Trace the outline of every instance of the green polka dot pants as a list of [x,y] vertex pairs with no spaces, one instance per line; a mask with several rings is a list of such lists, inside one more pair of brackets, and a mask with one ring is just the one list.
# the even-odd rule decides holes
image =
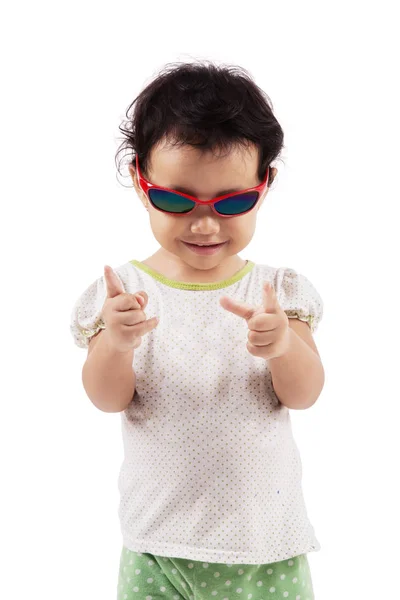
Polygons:
[[123,547],[120,561],[117,600],[284,600],[315,600],[313,590],[309,566],[306,553],[289,559],[269,564],[257,565],[212,563],[186,559],[164,557],[146,553],[138,553]]

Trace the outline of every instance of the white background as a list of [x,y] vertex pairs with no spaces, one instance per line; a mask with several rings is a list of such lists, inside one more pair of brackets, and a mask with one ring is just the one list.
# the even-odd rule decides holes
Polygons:
[[285,151],[276,182],[259,215],[255,237],[240,256],[254,261],[297,269],[311,280],[324,300],[324,316],[315,338],[327,374],[324,390],[312,409],[291,412],[294,433],[303,461],[303,486],[308,512],[323,549],[308,555],[317,600],[397,598],[399,593],[398,567],[399,515],[398,473],[400,397],[397,380],[399,357],[398,292],[399,160],[398,25],[394,2],[200,2],[64,2],[16,2],[1,11],[1,211],[2,287],[1,296],[2,380],[0,432],[1,454],[1,599],[115,600],[121,541],[117,512],[118,502],[117,480],[122,454],[119,414],[105,414],[93,407],[81,384],[81,370],[87,352],[74,346],[69,329],[70,312],[77,297],[103,272],[104,263],[115,267],[135,258],[142,261],[159,248],[150,231],[147,213],[132,188],[127,170],[117,178],[114,156],[121,139],[118,129],[128,105],[167,62],[204,59],[243,66],[272,100],[274,111],[285,132]]

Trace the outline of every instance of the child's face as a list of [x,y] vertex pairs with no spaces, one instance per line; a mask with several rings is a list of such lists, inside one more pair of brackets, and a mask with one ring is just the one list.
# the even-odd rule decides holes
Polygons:
[[[148,209],[153,234],[163,249],[193,269],[208,270],[229,262],[230,257],[235,256],[249,244],[254,234],[257,214],[268,191],[268,187],[255,207],[245,215],[227,218],[218,216],[210,206],[197,206],[191,214],[179,216],[162,213],[153,207],[137,184],[134,167],[130,165],[130,171],[135,188],[143,203]],[[152,149],[150,167],[145,177],[153,184],[185,192],[202,200],[206,200],[225,194],[226,190],[251,188],[261,183],[257,177],[258,163],[258,149],[252,146],[248,150],[238,147],[222,157],[209,153],[205,154],[190,146],[172,148],[162,144]],[[195,243],[225,243],[217,253],[209,255],[199,255],[185,245],[183,241]],[[272,169],[272,180],[277,170]]]

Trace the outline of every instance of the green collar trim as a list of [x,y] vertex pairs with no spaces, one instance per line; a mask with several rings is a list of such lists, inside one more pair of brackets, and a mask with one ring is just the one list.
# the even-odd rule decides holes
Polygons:
[[187,290],[213,290],[225,288],[237,282],[250,272],[254,268],[255,263],[251,261],[247,261],[247,264],[233,276],[218,282],[212,283],[189,283],[173,280],[166,277],[139,261],[135,260],[130,261],[135,266],[162,283],[170,287]]

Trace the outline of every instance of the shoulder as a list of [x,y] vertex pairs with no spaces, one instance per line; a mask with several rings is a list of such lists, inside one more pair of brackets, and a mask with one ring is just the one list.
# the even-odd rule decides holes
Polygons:
[[307,276],[291,267],[280,267],[275,270],[274,282],[276,290],[284,296],[303,296],[305,300],[311,297],[322,303],[322,299],[316,288],[312,282]]
[[[107,296],[107,289],[104,272],[95,279],[79,294],[74,303],[70,315],[70,330],[75,343],[79,347],[84,348],[88,348],[89,340],[98,333],[100,329],[104,329],[104,323],[102,317],[102,309]],[[131,293],[137,292],[140,284],[139,275],[130,261],[123,264],[112,268],[115,274],[121,283],[124,292]]]
[[261,289],[263,282],[267,281],[271,282],[275,290],[278,301],[289,317],[296,317],[301,320],[308,322],[312,331],[315,332],[323,315],[323,300],[318,290],[309,278],[294,268],[282,266],[276,267],[264,264],[256,264],[254,268],[254,279],[257,285]]

